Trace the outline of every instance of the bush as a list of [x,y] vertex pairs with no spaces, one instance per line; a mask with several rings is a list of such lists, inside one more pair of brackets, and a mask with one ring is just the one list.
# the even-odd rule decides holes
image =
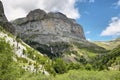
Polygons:
[[45,64],[45,66],[44,66],[47,71],[54,76],[56,76],[56,73],[54,69],[52,64]]
[[68,70],[70,70],[77,69],[75,70],[79,69],[83,70],[84,68],[85,67],[81,64],[77,63],[69,63],[68,66]]
[[66,72],[67,72],[67,65],[61,58],[57,58],[53,66],[53,67],[56,72],[57,73],[62,74]]
[[92,65],[88,63],[87,63],[85,67],[86,70],[92,70]]

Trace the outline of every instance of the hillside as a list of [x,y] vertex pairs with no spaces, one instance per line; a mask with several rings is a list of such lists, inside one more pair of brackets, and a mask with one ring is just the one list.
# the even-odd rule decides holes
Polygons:
[[[48,74],[48,71],[47,73],[44,67],[43,64],[49,64],[45,61],[49,60],[50,60],[50,59],[46,57],[36,50],[32,48],[26,44],[20,39],[14,36],[8,32],[6,32],[0,25],[0,55],[4,55],[4,54],[8,55],[7,54],[11,56],[8,56],[14,59],[11,59],[15,62],[13,63],[17,63],[17,66],[24,69],[24,70],[32,72],[40,72],[38,71],[42,72],[46,72],[44,73]],[[5,59],[3,58],[5,57],[0,57],[0,62],[1,64],[1,62],[5,64],[4,61],[2,62],[1,60]],[[37,64],[38,68],[36,68],[36,66]],[[3,64],[0,65],[0,66],[1,67]]]
[[114,70],[120,70],[120,45],[118,46],[111,51],[108,56],[112,59],[107,62],[107,63],[109,66],[110,64],[109,69]]
[[120,38],[117,38],[117,39],[109,41],[98,41],[92,42],[99,46],[103,47],[108,50],[111,50],[119,45],[120,45]]
[[118,46],[106,54],[98,58],[96,62],[95,60],[95,65],[93,65],[101,70],[103,69],[116,70],[120,70],[120,45]]
[[68,60],[68,63],[70,61],[74,62],[87,63],[92,62],[92,59],[100,55],[103,55],[108,52],[108,51],[103,48],[96,45],[87,41],[83,41],[79,42],[73,42],[69,43],[69,47],[61,54],[63,54],[62,58],[65,60]]
[[[69,46],[69,50],[65,53],[63,54],[68,54],[65,56],[72,56],[70,57],[64,58],[67,63],[66,59],[67,60],[70,60],[74,62],[74,63],[70,63],[69,64],[64,62],[63,60],[58,58],[54,62],[50,60],[47,56],[45,56],[39,52],[35,50],[26,44],[20,39],[19,38],[14,36],[8,32],[6,31],[1,27],[0,28],[0,62],[0,67],[4,66],[0,71],[1,77],[0,79],[6,80],[4,79],[10,78],[10,80],[16,79],[15,80],[21,79],[30,80],[29,76],[31,75],[35,75],[30,79],[36,79],[38,78],[42,80],[45,79],[49,79],[51,80],[53,78],[54,80],[54,76],[52,76],[57,74],[56,73],[62,74],[68,71],[69,70],[77,69],[81,69],[83,65],[84,68],[86,66],[82,64],[86,64],[86,60],[84,63],[84,56],[88,61],[93,57],[92,54],[96,54],[96,55],[100,54],[101,50],[104,51],[104,49],[99,47],[97,49],[96,45],[93,45],[92,43],[87,46],[79,43],[73,43],[70,45]],[[52,75],[51,77],[47,77],[40,73],[43,73],[47,75]],[[3,74],[2,71],[7,71],[7,73]],[[80,61],[81,64],[78,63],[79,58],[81,58]],[[91,55],[91,56],[88,57],[88,54]],[[90,48],[85,48],[88,47],[91,46]],[[41,75],[43,77],[38,77]],[[17,76],[12,76],[14,75],[16,75]],[[3,59],[6,58],[6,60]],[[77,61],[77,63],[75,63],[75,62]],[[99,51],[100,49],[100,53]],[[81,57],[82,55],[83,57]],[[85,57],[86,55],[87,57]],[[72,60],[76,60],[74,61]],[[12,75],[10,76],[8,75]],[[97,53],[94,53],[95,52]],[[12,71],[9,71],[10,70]],[[35,76],[37,77],[34,77]]]
[[[7,63],[7,65],[6,68],[1,68],[0,74],[1,74],[1,71],[6,70],[4,71],[11,70],[13,71],[11,72],[9,71],[8,73],[0,75],[3,76],[1,78],[1,79],[5,79],[9,77],[7,74],[11,75],[15,75],[16,73],[16,76],[12,76],[9,78],[11,78],[10,80],[17,78],[17,80],[22,79],[27,80],[31,80],[33,79],[38,80],[36,79],[45,80],[43,79],[51,80],[56,79],[54,80],[59,80],[64,79],[64,76],[66,76],[67,80],[69,80],[74,79],[69,75],[74,76],[75,76],[74,80],[76,80],[79,78],[88,80],[88,78],[91,80],[95,78],[98,80],[108,80],[112,78],[113,78],[113,80],[119,79],[119,76],[115,74],[120,74],[118,70],[119,70],[120,66],[119,67],[120,55],[120,45],[109,52],[107,52],[104,48],[94,45],[96,44],[90,43],[88,45],[88,41],[87,43],[82,41],[82,43],[74,43],[74,42],[68,45],[70,47],[65,51],[64,56],[65,57],[61,56],[61,58],[67,62],[74,62],[74,65],[73,63],[67,64],[60,59],[56,59],[55,62],[51,63],[54,65],[50,65],[50,61],[51,61],[50,59],[39,52],[35,50],[23,42],[23,41],[9,33],[10,32],[6,32],[1,26],[0,28],[0,56],[1,54],[0,61],[0,66],[5,66],[5,63]],[[96,70],[99,69],[104,70],[104,69],[117,70],[117,72],[115,71],[110,71],[104,72],[105,71],[98,72],[100,71],[93,71]],[[99,75],[103,76],[104,79],[101,79],[98,75],[94,76],[90,76],[93,74],[99,74]],[[40,73],[43,72],[47,75],[51,75],[51,76],[46,76]],[[53,47],[57,47],[61,44],[53,44],[57,46],[53,46]],[[97,59],[96,57],[100,55],[104,55]],[[6,55],[7,61],[3,59]],[[62,73],[64,75],[59,75],[58,76],[58,72],[60,74]],[[97,68],[97,69],[93,67],[94,64]],[[55,72],[58,70],[57,76]],[[35,74],[30,73],[32,72],[35,72]],[[67,69],[69,70],[73,70],[71,71],[67,71]],[[82,74],[85,74],[81,76],[78,76]],[[109,77],[105,77],[106,74]],[[19,76],[21,76],[22,77],[18,79]],[[11,69],[5,69],[8,67],[9,68]],[[83,64],[81,64],[77,63],[79,62]],[[56,76],[54,77],[53,75],[56,75]],[[96,58],[96,60],[93,59]],[[69,73],[67,73],[64,72],[68,72]],[[104,74],[104,75],[100,75],[102,74]],[[30,75],[31,77],[31,78],[29,77]],[[12,65],[9,67],[10,66],[8,65]],[[17,69],[17,74],[16,72]],[[26,70],[25,72],[23,71]],[[92,60],[92,64],[91,62]],[[55,71],[54,73],[54,69]],[[37,71],[37,75],[36,73]],[[50,74],[54,74],[52,75]],[[89,77],[86,77],[87,76]]]

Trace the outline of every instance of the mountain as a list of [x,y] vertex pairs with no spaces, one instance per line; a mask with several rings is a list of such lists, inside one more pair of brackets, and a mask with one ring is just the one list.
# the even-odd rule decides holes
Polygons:
[[0,25],[3,27],[5,27],[3,28],[13,34],[15,34],[15,29],[11,23],[9,22],[8,21],[4,13],[4,10],[2,2],[0,0]]
[[99,46],[103,47],[108,50],[111,50],[115,48],[119,45],[120,45],[120,38],[115,39],[110,41],[98,41],[92,42]]
[[[12,20],[12,25],[14,29],[15,27],[15,35],[17,38],[21,38],[24,42],[31,46],[31,47],[48,56],[51,58],[61,57],[62,58],[66,61],[69,62],[79,62],[82,56],[87,62],[90,62],[92,58],[97,56],[98,55],[103,54],[107,51],[105,49],[94,44],[90,42],[85,39],[84,32],[81,26],[73,19],[71,19],[67,17],[63,14],[59,12],[51,12],[47,13],[44,11],[39,9],[35,9],[37,10],[30,11],[26,17],[17,19],[13,21]],[[1,5],[1,10],[2,14],[1,21],[3,23],[6,25],[8,22],[9,23],[5,16],[2,4]],[[11,29],[9,32],[13,29],[9,28],[9,25],[7,29]],[[5,27],[2,28],[6,29]],[[6,21],[7,23],[4,23]]]
[[72,40],[83,40],[81,39],[85,40],[84,32],[83,31],[82,27],[78,24],[77,24],[75,20],[67,18],[65,15],[59,12],[53,12],[47,13],[44,11],[39,9],[35,9],[37,10],[34,10],[29,13],[28,14],[25,18],[21,18],[16,20],[12,22],[15,26],[16,24],[16,31],[24,41],[27,41],[28,39],[32,41],[32,42],[36,42],[42,44],[49,44],[51,42],[60,42],[65,41],[63,42],[68,42]]
[[[102,53],[105,53],[106,51],[105,49],[94,44],[90,42],[89,42],[85,39],[84,32],[82,28],[79,24],[78,25],[74,19],[67,18],[64,14],[63,14],[59,12],[52,12],[46,13],[45,11],[38,9],[32,11],[24,18],[22,18],[15,20],[12,22],[12,28],[15,28],[15,34],[14,34],[18,39],[20,38],[26,43],[43,54],[45,54],[51,58],[60,57],[64,59],[65,61],[74,62],[79,62],[79,61],[81,57],[86,59],[87,61],[91,60],[91,58],[96,56]],[[1,15],[2,17],[0,18],[2,23],[4,23],[6,26],[9,22],[11,24],[6,18],[6,16],[5,16],[2,3],[1,4]],[[8,29],[11,29],[7,31],[11,32],[12,31],[11,27],[8,26]],[[3,27],[5,29],[6,31],[6,27]],[[2,26],[4,25],[1,24],[1,25]],[[7,23],[5,23],[6,21]]]
[[51,12],[47,13],[44,11],[39,9],[35,9],[37,10],[30,11],[26,17],[17,19],[11,22],[15,26],[16,32],[17,35],[25,42],[31,46],[44,54],[46,54],[50,57],[58,57],[64,55],[64,53],[69,52],[70,52],[73,45],[72,43],[75,43],[76,46],[77,42],[81,47],[79,48],[83,47],[87,49],[92,46],[94,46],[94,50],[95,49],[106,51],[104,49],[94,44],[89,42],[85,39],[84,32],[81,26],[73,19],[71,19],[67,17],[63,14],[59,12]]
[[[106,76],[110,79],[117,80],[120,78],[118,73],[120,73],[118,70],[120,70],[120,40],[119,38],[115,40],[103,42],[90,42],[85,39],[84,32],[81,26],[73,19],[68,18],[63,14],[59,12],[52,12],[46,13],[45,11],[38,9],[31,11],[26,17],[17,19],[9,23],[4,13],[3,5],[2,4],[0,0],[0,80],[53,80],[58,80],[57,77],[61,80],[62,79],[66,79],[66,75],[68,76],[70,80],[77,80],[81,78],[82,79],[89,80],[87,79],[95,80],[93,79],[100,80],[104,80],[100,78],[104,75],[104,79],[106,80]],[[66,73],[65,77],[59,78],[57,74],[63,74]],[[112,73],[112,72],[107,70],[117,70],[117,72]],[[105,70],[107,71],[102,71],[102,73],[98,70]],[[93,77],[94,74],[98,74],[98,75]],[[84,74],[84,77],[79,75]],[[106,72],[107,75],[102,74]],[[72,73],[69,73],[69,69],[70,71]],[[85,75],[89,73],[87,76]],[[108,75],[109,72],[109,76]]]

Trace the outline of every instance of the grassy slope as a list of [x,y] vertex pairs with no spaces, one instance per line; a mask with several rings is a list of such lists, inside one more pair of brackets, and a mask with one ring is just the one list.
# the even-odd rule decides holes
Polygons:
[[[27,72],[22,75],[21,78],[18,79],[17,80],[119,80],[120,79],[120,76],[119,76],[120,75],[120,72],[119,71],[87,71],[87,70],[71,70],[71,71],[69,71],[69,72],[61,75],[57,75],[54,78],[53,76],[46,76],[42,74],[41,73],[35,74],[35,73],[30,73],[28,72],[28,73]],[[31,48],[30,47],[24,43],[20,41],[19,43],[22,44],[24,47],[26,47],[26,50],[23,50],[23,54],[27,56],[27,58],[21,58],[21,57],[17,57],[17,56],[15,57],[19,63],[19,65],[23,66],[23,65],[26,66],[26,65],[29,66],[31,63],[34,63],[34,61],[38,63],[38,66],[39,64],[50,64],[47,62],[48,58],[45,58],[44,56],[40,55],[40,53],[33,49],[33,48]],[[93,45],[93,46],[91,46],[89,45],[89,47],[84,45],[84,44],[75,44],[75,43],[71,44],[71,46],[72,48],[70,48],[71,50],[69,55],[73,54],[76,55],[76,57],[81,56],[81,55],[87,55],[87,57],[91,58],[99,54],[104,52],[104,49],[99,47],[96,48],[96,46]],[[120,47],[115,48],[114,50],[109,53],[109,56],[106,56],[105,58],[103,58],[103,61],[106,61],[104,59],[106,59],[106,57],[108,57],[108,59],[109,59],[109,56],[111,56],[110,58],[114,59],[113,58],[116,58],[115,60],[119,61],[120,60],[119,53],[120,53]],[[15,39],[15,37],[1,29],[0,29],[0,32],[6,33],[10,37]],[[69,52],[65,54],[68,54]],[[34,56],[37,56],[37,57],[34,57]],[[31,62],[31,63],[28,63],[28,62]],[[103,50],[103,52],[101,52]],[[114,62],[112,64],[114,64]],[[93,49],[91,50],[91,49]],[[109,62],[109,60],[108,61]],[[4,37],[5,38],[5,37]],[[86,56],[85,56],[86,57]],[[113,57],[113,58],[112,57]],[[116,62],[116,61],[115,61]]]
[[[118,73],[119,75],[120,73],[119,71],[99,71],[101,72],[95,71],[91,71],[81,70],[83,71],[79,70],[77,71],[75,70],[71,70],[73,71],[69,71],[69,72],[62,75],[58,75],[55,77],[50,77],[52,76],[46,77],[45,75],[39,74],[41,75],[34,74],[35,75],[33,77],[31,73],[25,73],[20,80],[31,80],[35,79],[37,80],[37,78],[41,80],[96,80],[94,79],[99,80],[111,80],[109,79],[115,80],[119,79]],[[37,51],[30,47],[20,40],[18,39],[17,41],[16,38],[14,36],[0,28],[0,34],[1,32],[8,35],[3,37],[2,38],[6,39],[7,37],[12,38],[16,41],[14,42],[20,42],[18,43],[24,47],[26,48],[22,51],[22,55],[28,56],[26,58],[24,57],[17,56],[15,52],[14,57],[16,60],[17,58],[17,62],[18,62],[20,66],[25,66],[30,67],[30,65],[34,65],[34,66],[38,67],[38,65],[45,65],[50,64],[49,58],[46,57],[42,55]],[[97,55],[105,53],[107,51],[103,48],[90,43],[71,43],[70,46],[69,51],[68,51],[64,53],[68,55],[72,58],[76,60],[76,59],[79,60],[82,55],[86,60],[90,61],[89,60],[92,58],[96,57]],[[120,46],[118,46],[118,47],[114,49],[110,52],[109,53],[109,54],[103,57],[100,61],[102,65],[106,64],[109,65],[107,64],[111,65],[108,67],[112,67],[117,65],[116,64],[118,65],[120,62]],[[16,46],[14,45],[10,45],[15,49],[16,49]],[[18,49],[21,48],[19,45]],[[9,43],[11,42],[9,41],[8,41]],[[28,76],[30,76],[31,74],[31,77]],[[102,79],[101,77],[102,75]],[[105,61],[107,62],[104,62]]]
[[120,76],[120,72],[118,71],[90,71],[82,70],[84,71],[78,70],[71,70],[73,71],[69,71],[68,73],[61,75],[59,75],[55,77],[55,80],[119,80],[120,78],[119,74]]
[[99,58],[101,59],[94,61],[98,64],[94,64],[100,66],[103,68],[109,68],[111,70],[120,70],[120,45],[118,46],[112,50],[107,54],[101,57]]
[[51,76],[47,76],[40,74],[35,75],[37,74],[30,74],[30,73],[23,75],[23,77],[17,80],[119,80],[120,78],[119,74],[120,76],[120,71],[94,71],[80,70],[72,70],[67,73],[54,76],[56,77]]
[[68,60],[69,59],[73,62],[75,62],[77,60],[79,62],[82,56],[82,58],[83,58],[88,62],[89,62],[94,58],[99,55],[103,54],[107,52],[107,50],[92,43],[88,42],[85,41],[84,43],[84,41],[80,43],[73,43],[75,42],[72,43],[71,41],[69,49],[63,53],[63,55],[64,53],[66,60],[68,56]]
[[94,43],[99,46],[103,47],[108,50],[111,50],[119,45],[120,45],[120,38],[118,38],[118,39],[110,41],[95,41]]
[[[106,49],[105,49],[94,44],[84,40],[80,40],[82,41],[74,42],[54,42],[49,44],[49,46],[47,45],[39,44],[39,48],[38,50],[43,53],[44,53],[51,58],[51,57],[54,58],[58,57],[62,57],[65,61],[70,62],[70,61],[76,63],[77,61],[78,63],[81,57],[86,59],[86,61],[92,61],[90,60],[98,55],[103,54],[106,52]],[[32,42],[29,44],[37,44],[39,43]]]
[[[48,64],[47,60],[48,61],[51,60],[47,57],[43,55],[39,52],[35,50],[26,44],[21,40],[16,38],[16,37],[12,35],[8,32],[6,32],[1,26],[0,29],[0,40],[3,39],[12,46],[10,47],[13,47],[12,50],[14,53],[13,58],[15,62],[16,60],[18,64],[19,62],[19,66],[25,68],[26,70],[33,71],[33,69],[36,70],[40,71],[44,71],[44,67],[41,67],[45,65],[43,64]],[[1,48],[3,48],[2,46]]]
[[120,70],[120,45],[118,46],[111,51],[107,56],[106,54],[106,59],[110,60],[106,63],[110,66],[109,68],[113,70]]

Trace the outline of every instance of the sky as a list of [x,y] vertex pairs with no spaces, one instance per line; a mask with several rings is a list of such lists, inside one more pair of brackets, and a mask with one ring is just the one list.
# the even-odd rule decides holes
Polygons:
[[17,18],[25,17],[31,10],[37,9],[39,8],[44,10],[47,12],[53,11],[54,12],[61,12],[67,16],[67,17],[75,19],[78,23],[79,24],[83,27],[86,39],[90,41],[105,41],[114,39],[120,37],[120,0],[58,0],[60,1],[56,0],[0,0],[3,2],[5,13],[9,21],[13,20]]

